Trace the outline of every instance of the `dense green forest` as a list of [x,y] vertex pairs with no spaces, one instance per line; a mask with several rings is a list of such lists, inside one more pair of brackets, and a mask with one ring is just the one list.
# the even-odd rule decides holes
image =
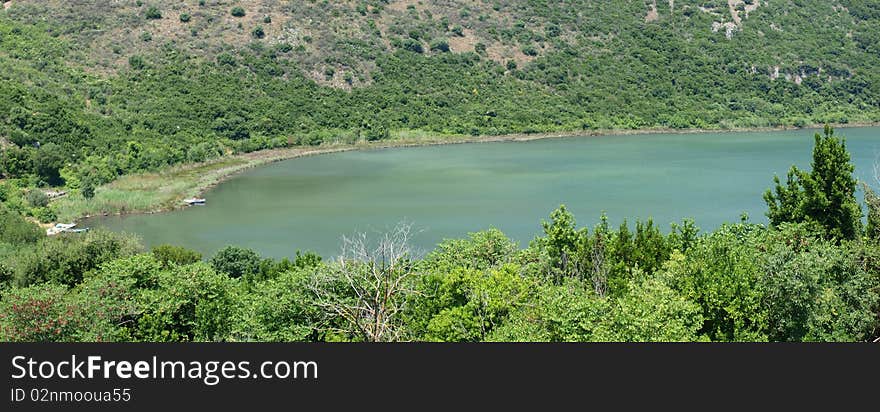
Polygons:
[[75,195],[93,196],[94,188],[124,174],[267,148],[391,139],[413,132],[441,135],[489,135],[559,131],[653,128],[728,128],[880,121],[880,2],[874,0],[800,1],[522,1],[293,1],[145,0],[68,2],[12,0],[0,12],[0,179],[7,179],[5,192],[15,210],[51,222],[53,212],[38,199],[26,199],[26,187],[65,186]]
[[0,207],[0,341],[434,341],[457,342],[500,341],[872,341],[880,337],[880,198],[866,185],[867,225],[856,197],[857,184],[844,140],[827,127],[824,134],[816,134],[810,171],[793,167],[784,181],[778,178],[765,195],[771,225],[743,222],[725,225],[712,233],[702,233],[687,219],[664,235],[652,221],[610,227],[604,215],[594,227],[578,227],[572,214],[562,205],[543,222],[543,234],[521,249],[497,229],[445,241],[425,256],[415,256],[407,246],[411,230],[404,224],[377,238],[355,235],[343,241],[338,259],[327,261],[314,254],[297,252],[289,259],[265,259],[252,250],[229,246],[207,259],[184,248],[164,244],[145,252],[134,237],[102,231],[48,237],[18,214]]

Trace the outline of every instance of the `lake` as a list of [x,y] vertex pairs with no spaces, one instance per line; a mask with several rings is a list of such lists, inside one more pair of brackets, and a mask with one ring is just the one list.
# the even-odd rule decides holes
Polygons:
[[[427,252],[443,239],[464,237],[467,233],[497,227],[524,246],[541,231],[540,221],[561,204],[567,204],[580,225],[594,226],[604,210],[613,224],[651,217],[667,232],[670,223],[692,217],[703,230],[711,230],[726,222],[737,222],[744,211],[753,222],[767,222],[762,193],[771,186],[774,173],[784,177],[791,164],[809,168],[815,130],[775,132],[668,134],[559,138],[520,142],[481,143],[345,152],[288,160],[245,171],[206,193],[207,205],[161,214],[104,217],[87,221],[87,225],[140,234],[147,246],[170,243],[198,250],[208,257],[227,244],[252,248],[269,257],[293,256],[296,250],[312,250],[326,257],[337,256],[341,237],[359,232],[376,233],[388,230],[401,221],[408,221],[419,231],[413,240],[416,247]],[[836,133],[845,136],[859,179],[871,179],[872,164],[880,152],[880,127],[840,129]]]

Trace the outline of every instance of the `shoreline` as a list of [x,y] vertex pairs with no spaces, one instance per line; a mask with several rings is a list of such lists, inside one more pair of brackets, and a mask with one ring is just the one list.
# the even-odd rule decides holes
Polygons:
[[[802,127],[786,126],[725,129],[678,129],[662,128],[589,130],[473,136],[461,135],[439,135],[421,138],[396,138],[389,140],[373,142],[361,142],[353,144],[336,143],[323,146],[268,149],[217,158],[205,162],[176,165],[161,171],[122,176],[116,180],[99,188],[99,192],[126,186],[126,181],[148,180],[152,182],[159,179],[157,190],[182,183],[186,187],[163,198],[151,198],[142,206],[114,202],[110,199],[104,201],[104,205],[119,209],[114,211],[98,210],[83,205],[70,215],[63,215],[59,211],[59,220],[64,217],[73,223],[96,217],[162,213],[189,207],[181,201],[188,197],[201,197],[218,185],[246,170],[281,161],[313,156],[359,150],[365,151],[398,148],[480,143],[522,142],[558,138],[671,134],[774,132],[781,131],[821,129],[825,124],[816,124]],[[836,129],[871,127],[880,127],[880,122],[856,122],[845,124],[831,124]],[[63,207],[73,205],[76,199],[62,198],[56,202]],[[202,169],[207,169],[206,174],[190,177],[191,172],[198,172]],[[141,185],[133,184],[132,192],[141,190]],[[121,189],[120,193],[125,193],[127,189]]]

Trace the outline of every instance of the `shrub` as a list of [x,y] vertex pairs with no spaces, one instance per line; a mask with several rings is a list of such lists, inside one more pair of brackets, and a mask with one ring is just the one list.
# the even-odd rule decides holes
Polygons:
[[49,223],[55,221],[57,218],[57,216],[53,210],[47,207],[43,207],[35,209],[34,217],[36,217],[40,223]]
[[0,303],[0,311],[3,315],[0,319],[0,340],[7,342],[56,342],[73,341],[77,326],[72,320],[75,309],[65,298],[66,288],[59,285],[40,285],[26,288],[13,288],[5,292]]
[[191,20],[191,16],[187,13],[181,13],[179,17],[179,19],[180,21],[185,23],[190,21]]
[[232,16],[238,17],[242,17],[246,14],[244,9],[241,7],[233,7],[230,12]]
[[15,283],[20,287],[42,282],[50,282],[72,286],[80,282],[86,272],[93,270],[105,262],[137,253],[141,248],[137,239],[127,235],[98,230],[76,235],[59,235],[43,239],[32,247],[18,252],[11,260]]
[[154,247],[152,253],[155,259],[166,265],[170,264],[185,265],[195,263],[202,259],[202,255],[195,251],[182,247],[165,244]]
[[43,191],[36,189],[32,189],[27,193],[26,198],[27,201],[30,206],[36,208],[42,207],[46,207],[49,203],[49,199],[47,195]]
[[430,47],[431,51],[448,52],[450,51],[450,47],[448,41],[445,39],[437,39],[431,42]]
[[137,340],[152,342],[187,341],[220,341],[228,339],[229,332],[236,309],[232,283],[229,278],[215,272],[210,266],[200,262],[159,272],[157,288],[142,291],[141,299],[143,312],[133,327],[133,337]]
[[212,258],[210,262],[215,271],[226,274],[232,278],[236,278],[248,275],[253,275],[259,273],[260,269],[261,260],[258,254],[250,249],[232,246],[227,246],[219,251]]
[[403,49],[413,52],[418,53],[423,53],[424,50],[422,44],[418,41],[410,38],[406,38],[408,39],[403,40],[402,45]]
[[95,186],[91,180],[86,180],[81,183],[80,191],[82,195],[85,199],[92,199],[95,195]]
[[44,236],[40,227],[33,223],[26,220],[16,213],[7,209],[0,204],[0,243],[9,243],[15,245],[29,243],[34,243]]
[[141,56],[133,55],[135,56],[130,56],[128,61],[131,68],[137,70],[141,70],[145,68],[146,67],[146,63],[142,57]]
[[251,34],[254,38],[261,39],[265,37],[265,32],[262,26],[257,26],[252,30]]
[[148,19],[161,19],[162,17],[161,13],[157,7],[153,6],[152,6],[147,9],[145,16]]

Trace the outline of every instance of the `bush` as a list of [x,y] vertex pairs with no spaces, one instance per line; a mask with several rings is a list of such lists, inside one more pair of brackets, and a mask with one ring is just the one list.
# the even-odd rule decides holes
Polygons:
[[195,251],[182,247],[165,244],[154,247],[152,253],[155,259],[166,265],[170,264],[185,265],[195,263],[202,259],[202,255]]
[[251,292],[243,296],[242,303],[243,310],[239,311],[239,316],[234,323],[233,335],[236,340],[249,341],[274,342],[313,341],[321,340],[319,327],[322,323],[321,313],[309,288],[312,272],[305,270],[294,270],[282,274],[276,278],[256,284]]
[[49,223],[55,221],[57,218],[57,216],[53,210],[47,207],[43,207],[35,209],[34,217],[37,218],[40,223]]
[[78,325],[73,320],[74,307],[65,299],[66,287],[59,285],[41,285],[25,288],[15,288],[5,291],[3,298],[0,302],[0,330],[0,341],[9,342],[57,342],[74,341]]
[[42,191],[37,189],[33,189],[27,192],[26,199],[30,206],[36,208],[42,207],[46,207],[49,203],[49,199],[47,195]]
[[227,246],[219,251],[212,258],[210,262],[213,268],[218,272],[223,273],[233,278],[258,274],[260,270],[261,259],[257,253],[250,249],[232,246]]
[[90,199],[94,197],[96,188],[95,187],[91,180],[86,180],[81,183],[80,189],[82,196],[86,199]]
[[152,6],[147,9],[145,16],[148,19],[161,19],[162,17],[161,13],[157,7],[153,6]]
[[445,39],[437,39],[432,41],[430,45],[430,51],[449,52],[450,48],[448,41]]
[[232,16],[238,17],[242,17],[246,14],[244,9],[241,7],[233,7],[230,12]]
[[133,327],[133,339],[151,342],[196,341],[227,341],[237,307],[232,283],[228,277],[217,273],[207,264],[199,262],[191,265],[174,267],[170,270],[158,272],[157,287],[143,291],[140,299],[143,311]]
[[7,209],[0,203],[0,243],[7,243],[17,245],[36,242],[44,236],[43,232],[38,225],[26,220],[16,213]]
[[43,239],[35,245],[19,252],[10,259],[16,284],[22,287],[42,282],[50,282],[73,286],[81,281],[85,273],[98,267],[104,263],[121,257],[133,255],[142,249],[137,239],[127,235],[98,230],[83,234],[59,235]]
[[187,13],[181,13],[179,17],[179,19],[180,21],[185,23],[190,21],[191,20],[191,16]]
[[418,41],[410,38],[406,38],[408,39],[403,40],[402,45],[403,49],[413,52],[418,53],[423,53],[424,50],[422,44]]
[[262,26],[257,26],[252,30],[251,34],[254,38],[261,39],[265,37],[265,32]]
[[139,70],[146,68],[146,63],[144,59],[140,56],[135,55],[129,57],[129,64],[132,69]]

